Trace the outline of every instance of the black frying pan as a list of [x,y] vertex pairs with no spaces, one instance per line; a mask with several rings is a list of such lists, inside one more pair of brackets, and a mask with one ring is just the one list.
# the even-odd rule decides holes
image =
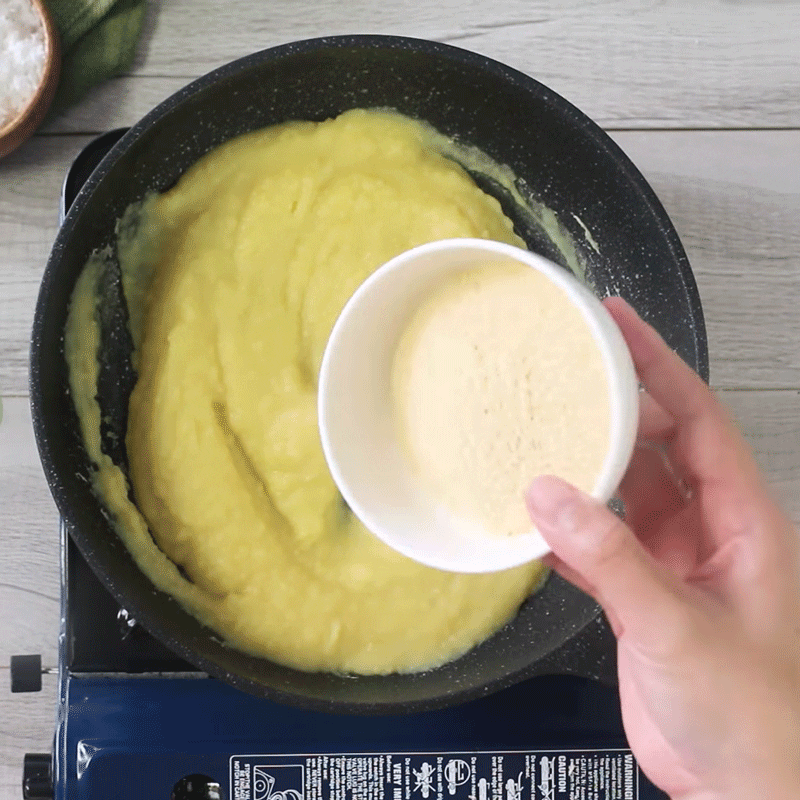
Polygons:
[[[700,301],[686,256],[665,211],[642,176],[613,142],[588,118],[546,87],[512,69],[475,54],[432,42],[384,36],[346,36],[305,41],[263,51],[220,68],[170,97],[124,135],[81,189],[57,237],[43,279],[34,322],[31,359],[31,391],[34,426],[45,473],[59,509],[83,555],[118,601],[145,627],[186,660],[240,688],[287,702],[330,711],[376,713],[418,710],[461,702],[542,672],[603,672],[602,664],[587,664],[585,653],[602,639],[598,607],[587,597],[555,576],[522,607],[517,617],[491,639],[450,664],[423,674],[361,677],[299,672],[229,649],[141,573],[114,532],[87,481],[90,468],[69,396],[62,338],[70,296],[77,276],[92,251],[113,243],[115,222],[128,205],[151,191],[168,189],[203,153],[237,134],[289,119],[322,120],[354,107],[390,107],[426,121],[508,165],[559,218],[573,237],[599,292],[624,295],[704,379],[708,372],[707,344]],[[101,407],[124,430],[131,377],[127,362],[123,304],[107,311]],[[517,219],[518,231],[532,249],[561,262],[559,252],[537,228]],[[580,223],[589,229],[600,254],[592,248]]]

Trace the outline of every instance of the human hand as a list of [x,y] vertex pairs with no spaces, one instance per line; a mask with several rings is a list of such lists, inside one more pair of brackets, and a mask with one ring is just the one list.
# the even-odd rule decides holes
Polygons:
[[551,567],[600,602],[618,641],[618,670],[623,719],[628,741],[644,773],[675,800],[750,800],[800,797],[800,559],[794,526],[773,502],[748,448],[717,399],[703,382],[625,302],[617,298],[604,301],[629,346],[644,391],[641,395],[639,442],[620,489],[625,509],[625,524],[603,505],[554,477],[535,479],[526,497],[531,517],[554,552],[546,557]]

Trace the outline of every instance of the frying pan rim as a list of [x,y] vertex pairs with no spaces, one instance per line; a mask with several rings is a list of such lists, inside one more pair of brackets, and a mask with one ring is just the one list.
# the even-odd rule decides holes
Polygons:
[[[491,72],[501,79],[536,95],[574,122],[624,173],[629,183],[658,224],[678,268],[682,289],[692,310],[698,312],[695,320],[694,347],[701,376],[708,380],[708,355],[705,345],[705,329],[699,294],[685,251],[661,203],[648,183],[626,155],[601,128],[567,100],[534,78],[491,58],[454,46],[420,38],[375,34],[346,34],[312,38],[281,44],[250,54],[221,66],[191,82],[160,103],[130,128],[110,150],[83,185],[72,204],[58,233],[45,269],[35,311],[31,346],[30,395],[35,437],[47,480],[59,510],[81,552],[106,587],[121,604],[139,618],[136,600],[126,596],[102,565],[90,538],[75,526],[71,507],[54,466],[54,457],[45,431],[43,386],[40,371],[40,333],[58,263],[79,217],[97,186],[142,134],[183,103],[218,82],[262,63],[278,61],[290,56],[337,48],[417,50]],[[538,661],[480,686],[430,698],[412,701],[369,703],[317,699],[266,686],[249,678],[229,672],[177,639],[158,619],[146,615],[145,627],[172,650],[204,670],[243,690],[274,699],[282,703],[314,710],[340,713],[387,714],[426,711],[466,701],[498,691],[536,673]],[[596,604],[588,616],[565,641],[575,637],[600,614]],[[166,593],[159,592],[174,602]]]

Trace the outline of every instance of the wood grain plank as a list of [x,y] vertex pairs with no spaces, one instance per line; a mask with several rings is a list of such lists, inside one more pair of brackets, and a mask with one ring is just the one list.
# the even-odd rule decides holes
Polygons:
[[24,397],[3,399],[3,419],[0,425],[0,509],[2,513],[2,553],[0,557],[0,641],[0,665],[8,665],[9,656],[19,653],[41,653],[46,664],[52,666],[56,661],[58,628],[60,616],[59,541],[58,515],[44,476],[34,439],[28,400]]
[[538,0],[504,0],[503,4],[472,0],[441,0],[437,3],[420,3],[416,0],[387,0],[381,3],[353,0],[344,7],[339,0],[273,0],[268,4],[253,0],[232,4],[209,0],[175,0],[151,4],[133,78],[114,81],[54,122],[49,130],[91,132],[133,123],[168,94],[193,79],[228,61],[277,44],[328,35],[370,32],[438,40],[480,53],[523,71],[556,90],[605,127],[642,128],[800,127],[800,47],[800,4],[791,1],[730,3],[723,0],[693,4],[677,0],[647,4],[628,0],[570,0],[555,4]]
[[58,226],[58,214],[61,186],[70,163],[91,137],[79,136],[54,136],[34,138],[0,162],[0,257],[2,264],[0,271],[0,385],[4,395],[26,394],[30,335],[36,301],[42,276]]
[[640,168],[664,204],[684,244],[698,284],[708,329],[712,385],[727,388],[800,387],[800,217],[800,131],[743,132],[660,132],[614,133],[613,137]]
[[800,412],[800,391],[729,391],[719,392],[720,397],[731,411],[733,417],[752,449],[757,462],[764,473],[775,498],[794,522],[800,534]]

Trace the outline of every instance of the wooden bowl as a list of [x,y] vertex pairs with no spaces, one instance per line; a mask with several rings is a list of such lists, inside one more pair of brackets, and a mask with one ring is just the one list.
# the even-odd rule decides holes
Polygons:
[[58,83],[60,71],[60,49],[59,34],[49,13],[42,0],[30,0],[44,22],[46,51],[44,71],[38,88],[28,103],[17,116],[0,129],[0,158],[8,154],[19,146],[33,134],[42,122],[53,100]]

